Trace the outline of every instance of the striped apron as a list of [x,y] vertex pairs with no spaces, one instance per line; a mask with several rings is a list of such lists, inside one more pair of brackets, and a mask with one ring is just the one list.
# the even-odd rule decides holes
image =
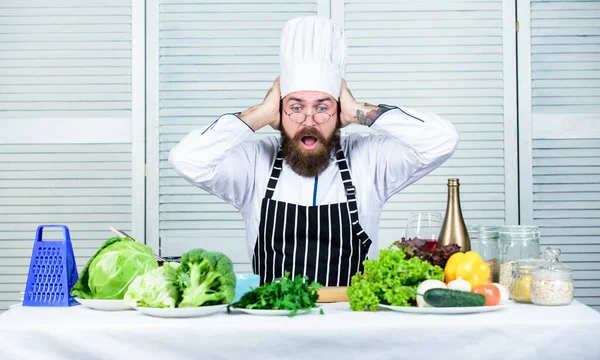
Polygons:
[[[335,154],[346,194],[347,202],[314,206],[306,206],[278,201],[272,199],[282,168],[283,159],[281,151],[277,155],[262,203],[258,237],[253,254],[253,271],[261,277],[261,285],[283,276],[285,271],[289,271],[292,278],[298,275],[307,276],[310,281],[314,280],[325,286],[348,286],[352,275],[363,270],[362,262],[366,259],[371,242],[369,237],[359,223],[356,195],[347,162],[342,150],[338,149]],[[295,191],[292,187],[285,191]]]

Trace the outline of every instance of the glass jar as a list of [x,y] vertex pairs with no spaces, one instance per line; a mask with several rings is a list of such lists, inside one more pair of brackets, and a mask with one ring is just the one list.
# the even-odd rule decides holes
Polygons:
[[567,305],[573,301],[574,295],[574,287],[571,268],[559,262],[560,249],[547,247],[544,252],[545,263],[535,269],[531,283],[531,302],[538,305],[550,306]]
[[490,280],[493,282],[499,282],[499,269],[498,260],[499,232],[498,234],[499,227],[493,226],[482,226],[476,225],[474,226],[469,226],[468,231],[471,244],[471,250],[479,254],[488,265],[490,269]]
[[508,288],[513,281],[512,277],[515,264],[517,260],[536,259],[540,259],[540,248],[539,250],[540,234],[537,226],[526,226],[514,225],[512,226],[503,226],[499,228],[499,251],[498,258],[500,266],[499,277],[499,283]]
[[523,260],[518,260],[511,265],[513,266],[511,281],[508,287],[510,292],[510,296],[514,301],[524,303],[531,303],[531,298],[530,294],[531,284],[532,283],[534,270],[545,261],[541,259],[527,259]]

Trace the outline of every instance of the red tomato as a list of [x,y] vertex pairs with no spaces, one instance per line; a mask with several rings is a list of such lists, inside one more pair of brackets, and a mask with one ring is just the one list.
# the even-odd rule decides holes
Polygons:
[[499,304],[501,297],[500,291],[495,285],[491,284],[484,284],[476,287],[472,289],[472,293],[480,294],[485,296],[486,300],[484,306],[494,306]]

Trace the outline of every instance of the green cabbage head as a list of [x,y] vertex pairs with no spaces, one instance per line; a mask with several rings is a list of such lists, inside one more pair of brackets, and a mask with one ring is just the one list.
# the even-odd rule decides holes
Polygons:
[[158,268],[158,264],[154,257],[152,249],[129,238],[115,238],[108,239],[90,260],[81,273],[78,281],[71,290],[71,295],[84,299],[122,300],[130,284],[137,277]]
[[175,308],[179,301],[180,295],[179,289],[174,284],[176,277],[176,271],[180,264],[175,262],[165,262],[162,266],[136,278],[130,285],[125,295],[124,300],[133,306],[137,306],[157,308]]

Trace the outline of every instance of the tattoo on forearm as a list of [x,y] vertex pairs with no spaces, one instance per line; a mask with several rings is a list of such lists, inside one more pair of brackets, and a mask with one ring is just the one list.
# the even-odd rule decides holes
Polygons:
[[[390,110],[390,109],[382,107],[375,106],[375,109],[371,110],[365,114],[362,110],[358,109],[357,110],[355,118],[357,119],[360,124],[364,125],[369,126],[380,116],[384,113]],[[372,107],[375,105],[371,105],[366,103],[363,105]]]

